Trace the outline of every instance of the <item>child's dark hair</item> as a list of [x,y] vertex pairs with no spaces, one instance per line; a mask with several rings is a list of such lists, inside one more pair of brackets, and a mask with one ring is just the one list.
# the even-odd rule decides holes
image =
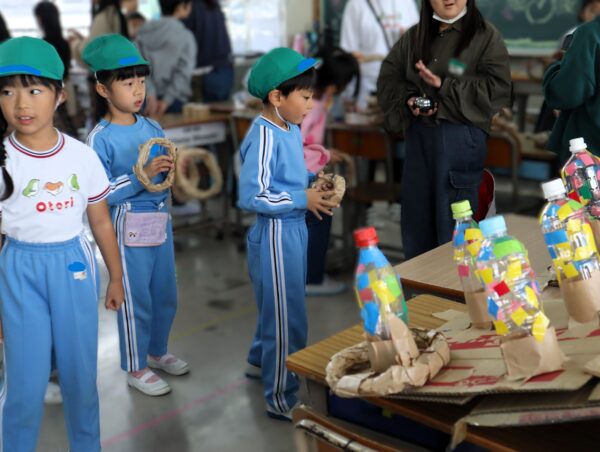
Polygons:
[[[105,70],[96,72],[95,76],[97,81],[106,86],[110,91],[110,84],[115,81],[125,80],[134,77],[145,77],[150,75],[150,69],[148,65],[137,65],[113,70]],[[95,121],[99,120],[109,112],[108,105],[108,101],[96,92],[96,102]]]
[[[4,90],[6,87],[20,84],[25,87],[33,85],[42,85],[54,89],[56,96],[58,96],[63,87],[62,81],[54,80],[46,78],[22,74],[24,75],[16,75],[0,77],[0,91]],[[2,169],[2,175],[5,187],[4,191],[0,196],[0,202],[10,197],[14,190],[14,185],[12,179],[5,166],[7,154],[4,144],[4,138],[8,128],[8,124],[1,110],[0,111],[0,165]]]
[[[306,89],[310,90],[314,89],[316,82],[316,72],[314,67],[296,76],[281,83],[276,89],[280,91],[283,96],[287,97],[293,91]],[[264,106],[269,104],[268,94],[263,100]]]
[[140,20],[145,22],[146,20],[145,16],[144,16],[140,13],[136,11],[127,14],[126,19],[127,21],[136,20]]
[[160,4],[161,12],[163,16],[172,16],[177,8],[180,4],[186,4],[191,3],[192,0],[160,0]]
[[337,88],[337,93],[341,93],[353,79],[357,80],[354,92],[354,97],[357,97],[360,87],[360,67],[356,58],[351,54],[339,48],[325,49],[316,56],[322,59],[322,64],[318,67],[315,88],[315,96],[320,97],[327,88],[332,85]]

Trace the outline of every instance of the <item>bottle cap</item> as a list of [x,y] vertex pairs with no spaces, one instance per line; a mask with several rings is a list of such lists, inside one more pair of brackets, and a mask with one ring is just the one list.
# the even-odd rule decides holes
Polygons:
[[479,223],[479,227],[485,238],[498,233],[507,231],[506,224],[503,216],[495,216],[490,218],[483,220]]
[[376,245],[379,241],[378,238],[377,233],[374,227],[365,227],[355,230],[353,234],[356,244],[358,248],[370,246]]
[[451,208],[454,220],[470,216],[473,214],[471,208],[470,203],[467,199],[462,201],[456,202],[451,204]]
[[587,149],[587,146],[585,142],[584,138],[580,137],[578,138],[572,139],[569,141],[569,145],[570,145],[569,149],[571,153],[576,153]]
[[563,182],[561,178],[557,178],[548,182],[542,183],[541,185],[543,192],[545,198],[548,199],[565,194],[566,194],[566,189]]

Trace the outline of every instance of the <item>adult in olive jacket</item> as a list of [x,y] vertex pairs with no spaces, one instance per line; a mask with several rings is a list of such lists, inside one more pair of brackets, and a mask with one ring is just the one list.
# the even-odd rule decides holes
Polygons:
[[569,139],[583,137],[588,145],[588,149],[595,154],[600,156],[600,74],[599,70],[600,62],[600,16],[595,19],[578,27],[568,48],[562,59],[549,66],[544,76],[543,83],[544,96],[548,105],[552,108],[560,110],[560,114],[553,128],[548,145],[549,149],[557,153],[562,163],[569,157]]
[[[449,241],[452,237],[454,223],[451,214],[451,202],[468,199],[475,212],[477,208],[477,195],[487,151],[486,142],[492,116],[503,107],[510,105],[511,83],[508,54],[500,34],[489,22],[485,21],[472,0],[455,0],[452,4],[441,0],[422,0],[420,22],[401,37],[383,62],[377,85],[378,101],[385,114],[387,128],[394,133],[404,132],[406,153],[402,183],[402,210],[401,223],[403,244],[406,258],[411,258]],[[434,102],[435,107],[427,112],[416,107],[415,101],[418,96],[426,96]]]

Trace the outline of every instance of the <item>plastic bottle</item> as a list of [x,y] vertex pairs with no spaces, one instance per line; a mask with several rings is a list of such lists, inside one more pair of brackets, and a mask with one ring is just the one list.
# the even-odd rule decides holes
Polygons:
[[376,335],[383,339],[391,339],[387,325],[382,321],[388,313],[394,314],[408,324],[408,313],[400,279],[389,262],[377,246],[379,241],[374,227],[366,227],[354,231],[354,237],[358,250],[358,261],[355,273],[355,294],[360,308],[365,331],[372,336]]
[[453,217],[456,221],[453,237],[454,254],[453,259],[457,267],[458,273],[465,296],[465,299],[472,325],[476,328],[483,328],[488,329],[491,325],[492,318],[487,311],[487,296],[477,275],[476,261],[483,241],[483,236],[476,221],[472,217],[473,213],[468,199],[451,204]]
[[548,202],[543,208],[539,219],[548,251],[552,259],[559,283],[564,279],[590,279],[593,272],[600,269],[600,263],[591,226],[582,205],[578,202],[568,198],[566,194],[566,189],[561,179],[556,179],[542,184],[544,195]]
[[478,274],[485,287],[488,298],[488,311],[494,319],[494,325],[498,335],[523,334],[532,335],[541,343],[550,322],[540,309],[538,298],[539,289],[524,246],[520,241],[508,235],[504,217],[496,216],[480,222],[479,226],[485,238],[478,256],[477,262]]
[[581,203],[586,209],[589,214],[594,217],[600,218],[600,186],[599,182],[600,160],[587,150],[586,144],[583,138],[576,138],[569,141],[570,147],[569,149],[572,154],[563,167],[561,171],[562,178],[566,186],[568,197]]

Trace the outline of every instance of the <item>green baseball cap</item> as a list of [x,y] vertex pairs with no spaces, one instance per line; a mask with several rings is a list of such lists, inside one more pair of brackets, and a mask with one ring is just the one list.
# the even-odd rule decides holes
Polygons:
[[41,39],[26,36],[8,39],[0,45],[0,77],[5,76],[25,74],[56,80],[62,80],[64,73],[64,65],[54,46]]
[[275,48],[260,58],[253,66],[248,81],[248,90],[250,94],[260,99],[265,99],[270,91],[277,88],[283,82],[299,75],[314,67],[318,64],[318,60],[311,58],[306,58],[297,52],[289,48]]
[[82,59],[91,69],[94,72],[105,70],[113,70],[128,67],[142,65],[149,65],[148,61],[142,58],[141,54],[133,43],[123,36],[118,34],[106,34],[98,37],[89,42],[84,49],[82,55]]

